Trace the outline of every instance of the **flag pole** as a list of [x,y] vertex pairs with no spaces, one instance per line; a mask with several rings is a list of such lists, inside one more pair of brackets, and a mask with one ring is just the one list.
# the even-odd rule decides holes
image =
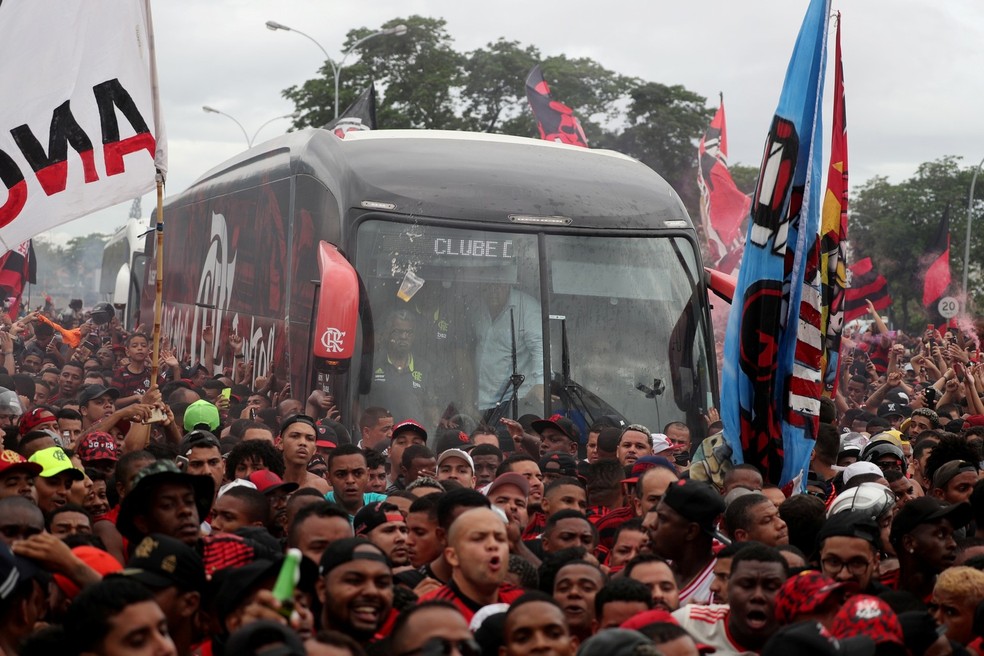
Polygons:
[[162,314],[163,266],[164,233],[163,212],[163,189],[164,183],[162,175],[158,175],[156,184],[157,196],[156,225],[156,247],[155,251],[156,265],[155,288],[154,323],[152,341],[152,356],[150,384],[150,389],[156,389],[158,385],[160,362],[160,346]]

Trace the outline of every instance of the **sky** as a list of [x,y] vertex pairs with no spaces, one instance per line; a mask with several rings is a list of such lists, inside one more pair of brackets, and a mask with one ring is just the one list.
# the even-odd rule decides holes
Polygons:
[[[268,19],[305,31],[337,60],[347,32],[358,27],[377,28],[391,19],[415,14],[444,20],[459,52],[479,48],[502,37],[535,46],[546,56],[591,57],[610,70],[669,85],[679,84],[708,98],[708,105],[716,106],[719,91],[725,95],[730,162],[757,166],[794,42],[808,0],[691,0],[684,2],[624,0],[547,0],[540,2],[505,0],[479,4],[473,0],[299,0],[275,3],[256,0],[152,0],[162,104],[170,150],[166,196],[178,194],[202,174],[247,147],[242,130],[228,117],[203,112],[202,105],[214,107],[238,119],[250,137],[260,128],[257,143],[286,131],[291,121],[277,118],[295,110],[280,92],[314,76],[324,60],[316,44],[295,33],[267,30]],[[984,122],[979,117],[984,89],[984,3],[979,0],[834,0],[833,10],[841,10],[852,188],[878,174],[898,182],[912,175],[920,163],[948,155],[962,156],[964,166],[975,166],[984,155]],[[58,227],[47,236],[56,243],[94,232],[110,233],[127,220],[129,202]],[[142,199],[143,216],[150,216],[155,199],[150,193]],[[828,118],[833,74],[829,70],[826,97]],[[829,61],[833,61],[833,34],[831,30]],[[830,137],[825,137],[825,160]]]

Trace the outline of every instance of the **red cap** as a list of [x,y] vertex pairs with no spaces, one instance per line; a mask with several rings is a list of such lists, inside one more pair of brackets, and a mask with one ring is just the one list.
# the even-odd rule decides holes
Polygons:
[[669,623],[678,625],[677,621],[668,611],[661,609],[653,609],[633,616],[621,624],[619,628],[638,630],[650,624],[657,623]]
[[21,436],[25,435],[36,427],[44,423],[57,422],[56,418],[52,412],[44,408],[35,408],[22,416],[19,423],[19,432]]
[[[90,546],[83,545],[71,549],[72,553],[91,568],[103,576],[122,571],[123,565],[106,551]],[[62,574],[56,573],[52,575],[55,582],[69,600],[73,599],[80,591],[80,587]]]
[[97,460],[105,460],[118,461],[118,448],[115,438],[108,433],[100,431],[95,431],[87,434],[82,437],[76,450],[76,454],[80,459],[84,463]]
[[299,487],[297,483],[288,482],[286,483],[275,473],[267,469],[260,469],[255,471],[246,478],[255,485],[256,489],[265,494],[271,493],[275,491],[282,490],[289,493],[295,491]]
[[43,467],[39,463],[29,462],[16,452],[9,450],[0,451],[0,475],[15,469],[26,471],[35,476],[39,475],[43,471]]
[[830,628],[832,634],[839,639],[860,635],[869,636],[876,644],[895,643],[901,646],[905,646],[902,627],[897,615],[886,602],[878,597],[867,595],[858,595],[849,599],[836,614]]
[[801,615],[812,613],[825,604],[832,594],[845,587],[846,583],[839,583],[816,571],[808,570],[787,579],[776,595],[775,606],[775,615],[781,624],[790,624],[804,619]]

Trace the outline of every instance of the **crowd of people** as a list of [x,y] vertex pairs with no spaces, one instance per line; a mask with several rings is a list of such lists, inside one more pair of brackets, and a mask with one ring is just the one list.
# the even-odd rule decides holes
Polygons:
[[907,655],[984,654],[984,455],[984,366],[971,336],[956,329],[908,337],[875,321],[869,334],[846,344],[835,393],[823,401],[816,444],[801,491],[765,480],[755,466],[726,464],[712,471],[691,460],[703,438],[721,429],[713,410],[700,427],[676,421],[654,429],[608,416],[584,430],[565,416],[508,418],[464,432],[458,427],[425,425],[424,417],[396,416],[384,404],[367,407],[348,425],[321,390],[297,399],[275,375],[253,375],[238,336],[227,339],[237,367],[215,374],[210,363],[183,363],[167,348],[161,349],[161,378],[151,384],[149,336],[123,330],[109,306],[58,323],[34,312],[0,327],[0,420],[0,652],[6,656],[66,654],[420,656],[795,654]]

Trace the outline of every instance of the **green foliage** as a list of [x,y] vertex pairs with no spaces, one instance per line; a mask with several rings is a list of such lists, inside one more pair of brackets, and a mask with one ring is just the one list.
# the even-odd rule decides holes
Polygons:
[[[950,206],[951,264],[952,279],[949,294],[960,296],[966,228],[968,195],[973,169],[960,167],[959,157],[949,156],[920,165],[913,177],[894,185],[883,177],[876,177],[862,184],[855,192],[850,205],[849,236],[853,251],[851,262],[870,256],[877,271],[886,277],[893,299],[892,312],[895,323],[908,331],[916,331],[927,322],[927,315],[922,305],[923,267],[920,259],[930,246],[944,211]],[[978,304],[984,298],[976,288],[981,276],[981,264],[984,259],[984,241],[976,233],[972,236],[968,291]],[[974,221],[980,226],[982,202],[975,202]]]
[[[415,16],[390,20],[381,29],[406,24],[409,31],[403,36],[381,36],[370,38],[353,50],[341,74],[339,107],[346,107],[374,80],[377,88],[377,118],[380,128],[440,129],[482,131],[523,136],[537,136],[536,124],[526,100],[525,77],[539,61],[554,98],[573,108],[591,147],[612,148],[634,156],[660,173],[676,188],[693,216],[697,216],[696,145],[712,114],[704,98],[680,86],[670,86],[617,74],[590,58],[570,58],[563,54],[543,57],[537,48],[503,38],[467,53],[456,52],[444,20]],[[333,118],[334,84],[331,65],[326,62],[317,77],[282,92],[300,113],[293,127],[323,126]],[[375,30],[362,28],[349,32],[342,53]]]

